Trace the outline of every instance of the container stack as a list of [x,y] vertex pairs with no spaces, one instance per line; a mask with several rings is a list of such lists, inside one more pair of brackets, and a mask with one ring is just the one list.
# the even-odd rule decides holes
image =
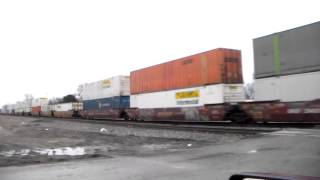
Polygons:
[[83,101],[83,109],[86,111],[115,109],[128,108],[130,104],[130,76],[116,76],[108,79],[103,80],[91,83],[84,84],[81,91],[80,95]]
[[312,24],[281,32],[258,38],[253,40],[254,48],[255,72],[255,81],[254,85],[255,93],[255,100],[262,101],[279,100],[285,102],[308,101],[314,100],[320,98],[320,21]]
[[42,112],[46,112],[50,111],[48,109],[48,99],[46,98],[36,98],[32,100],[32,104],[31,108],[32,106],[31,111],[32,115],[40,115],[41,112],[44,111]]
[[206,104],[216,104],[228,102],[240,101],[244,100],[244,94],[241,63],[241,52],[238,50],[220,48],[171,61],[131,72],[130,77],[131,89],[130,102],[132,108],[160,108],[179,107],[202,106]]

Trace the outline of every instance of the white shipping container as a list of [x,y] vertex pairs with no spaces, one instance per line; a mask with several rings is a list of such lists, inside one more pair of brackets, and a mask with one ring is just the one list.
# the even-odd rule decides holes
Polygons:
[[35,98],[37,99],[33,99],[32,102],[32,107],[40,106],[44,106],[48,105],[48,98]]
[[279,100],[284,102],[307,101],[318,99],[320,98],[320,71],[316,72],[290,75],[275,77],[264,78],[255,80],[254,84],[255,100],[258,101],[262,101]]
[[83,108],[83,107],[82,103],[76,102],[72,102],[74,103],[64,103],[52,105],[54,107],[50,109],[56,111],[65,111],[78,110],[82,110]]
[[29,113],[30,113],[32,109],[31,106],[27,106],[24,108],[24,112]]
[[130,77],[128,76],[116,76],[108,79],[86,84],[84,84],[82,89],[80,93],[81,98],[84,100],[98,99],[111,97],[118,96],[126,96],[130,95]]
[[41,105],[41,110],[42,112],[46,112],[50,111],[50,105]]
[[202,106],[208,104],[216,104],[228,102],[239,102],[245,100],[245,96],[243,84],[215,84],[217,85],[212,85],[190,88],[174,90],[165,91],[150,93],[130,95],[130,106],[134,108],[164,108],[181,107]]

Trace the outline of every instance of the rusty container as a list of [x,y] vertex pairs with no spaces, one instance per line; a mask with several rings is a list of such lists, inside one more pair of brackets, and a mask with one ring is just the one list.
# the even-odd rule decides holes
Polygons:
[[137,94],[154,92],[178,89],[222,83],[226,84],[239,83],[243,83],[241,61],[241,51],[231,49],[219,48],[175,60],[131,72],[130,79],[131,86],[130,88],[131,94]]

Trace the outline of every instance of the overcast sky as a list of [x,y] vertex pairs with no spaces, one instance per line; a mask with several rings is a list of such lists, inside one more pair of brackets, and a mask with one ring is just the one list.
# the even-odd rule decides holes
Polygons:
[[288,1],[272,0],[261,1],[255,0],[239,1],[217,0],[189,0],[116,0],[112,1],[80,0],[40,0],[36,1],[28,0],[0,0],[0,7],[0,105],[7,103],[13,103],[24,98],[24,94],[30,93],[37,97],[59,97],[75,92],[79,84],[95,81],[119,74],[129,75],[130,71],[208,50],[221,47],[238,49],[242,50],[244,78],[246,82],[252,82],[253,66],[253,60],[252,39],[261,36],[315,22],[320,20],[319,0]]

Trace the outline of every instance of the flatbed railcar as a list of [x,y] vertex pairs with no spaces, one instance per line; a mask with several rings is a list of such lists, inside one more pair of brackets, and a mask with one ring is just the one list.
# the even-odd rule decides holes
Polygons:
[[137,109],[128,109],[127,111],[129,118],[133,120],[156,121],[199,121],[203,122],[224,121],[228,121],[240,123],[268,122],[305,123],[320,123],[320,99],[312,101],[298,102],[263,101],[259,102],[244,102],[227,104],[209,105],[198,107],[174,108]]
[[[102,119],[115,119],[122,120],[145,121],[174,121],[197,122],[218,122],[229,121],[237,123],[275,122],[282,123],[320,123],[320,99],[312,101],[300,102],[260,101],[262,102],[246,102],[223,104],[215,104],[196,107],[174,108],[162,108],[142,109],[136,108],[116,109],[88,111],[84,111],[46,112],[35,113],[31,116],[66,118]],[[22,115],[26,116],[30,115],[26,113],[24,114],[14,114],[17,115]]]

